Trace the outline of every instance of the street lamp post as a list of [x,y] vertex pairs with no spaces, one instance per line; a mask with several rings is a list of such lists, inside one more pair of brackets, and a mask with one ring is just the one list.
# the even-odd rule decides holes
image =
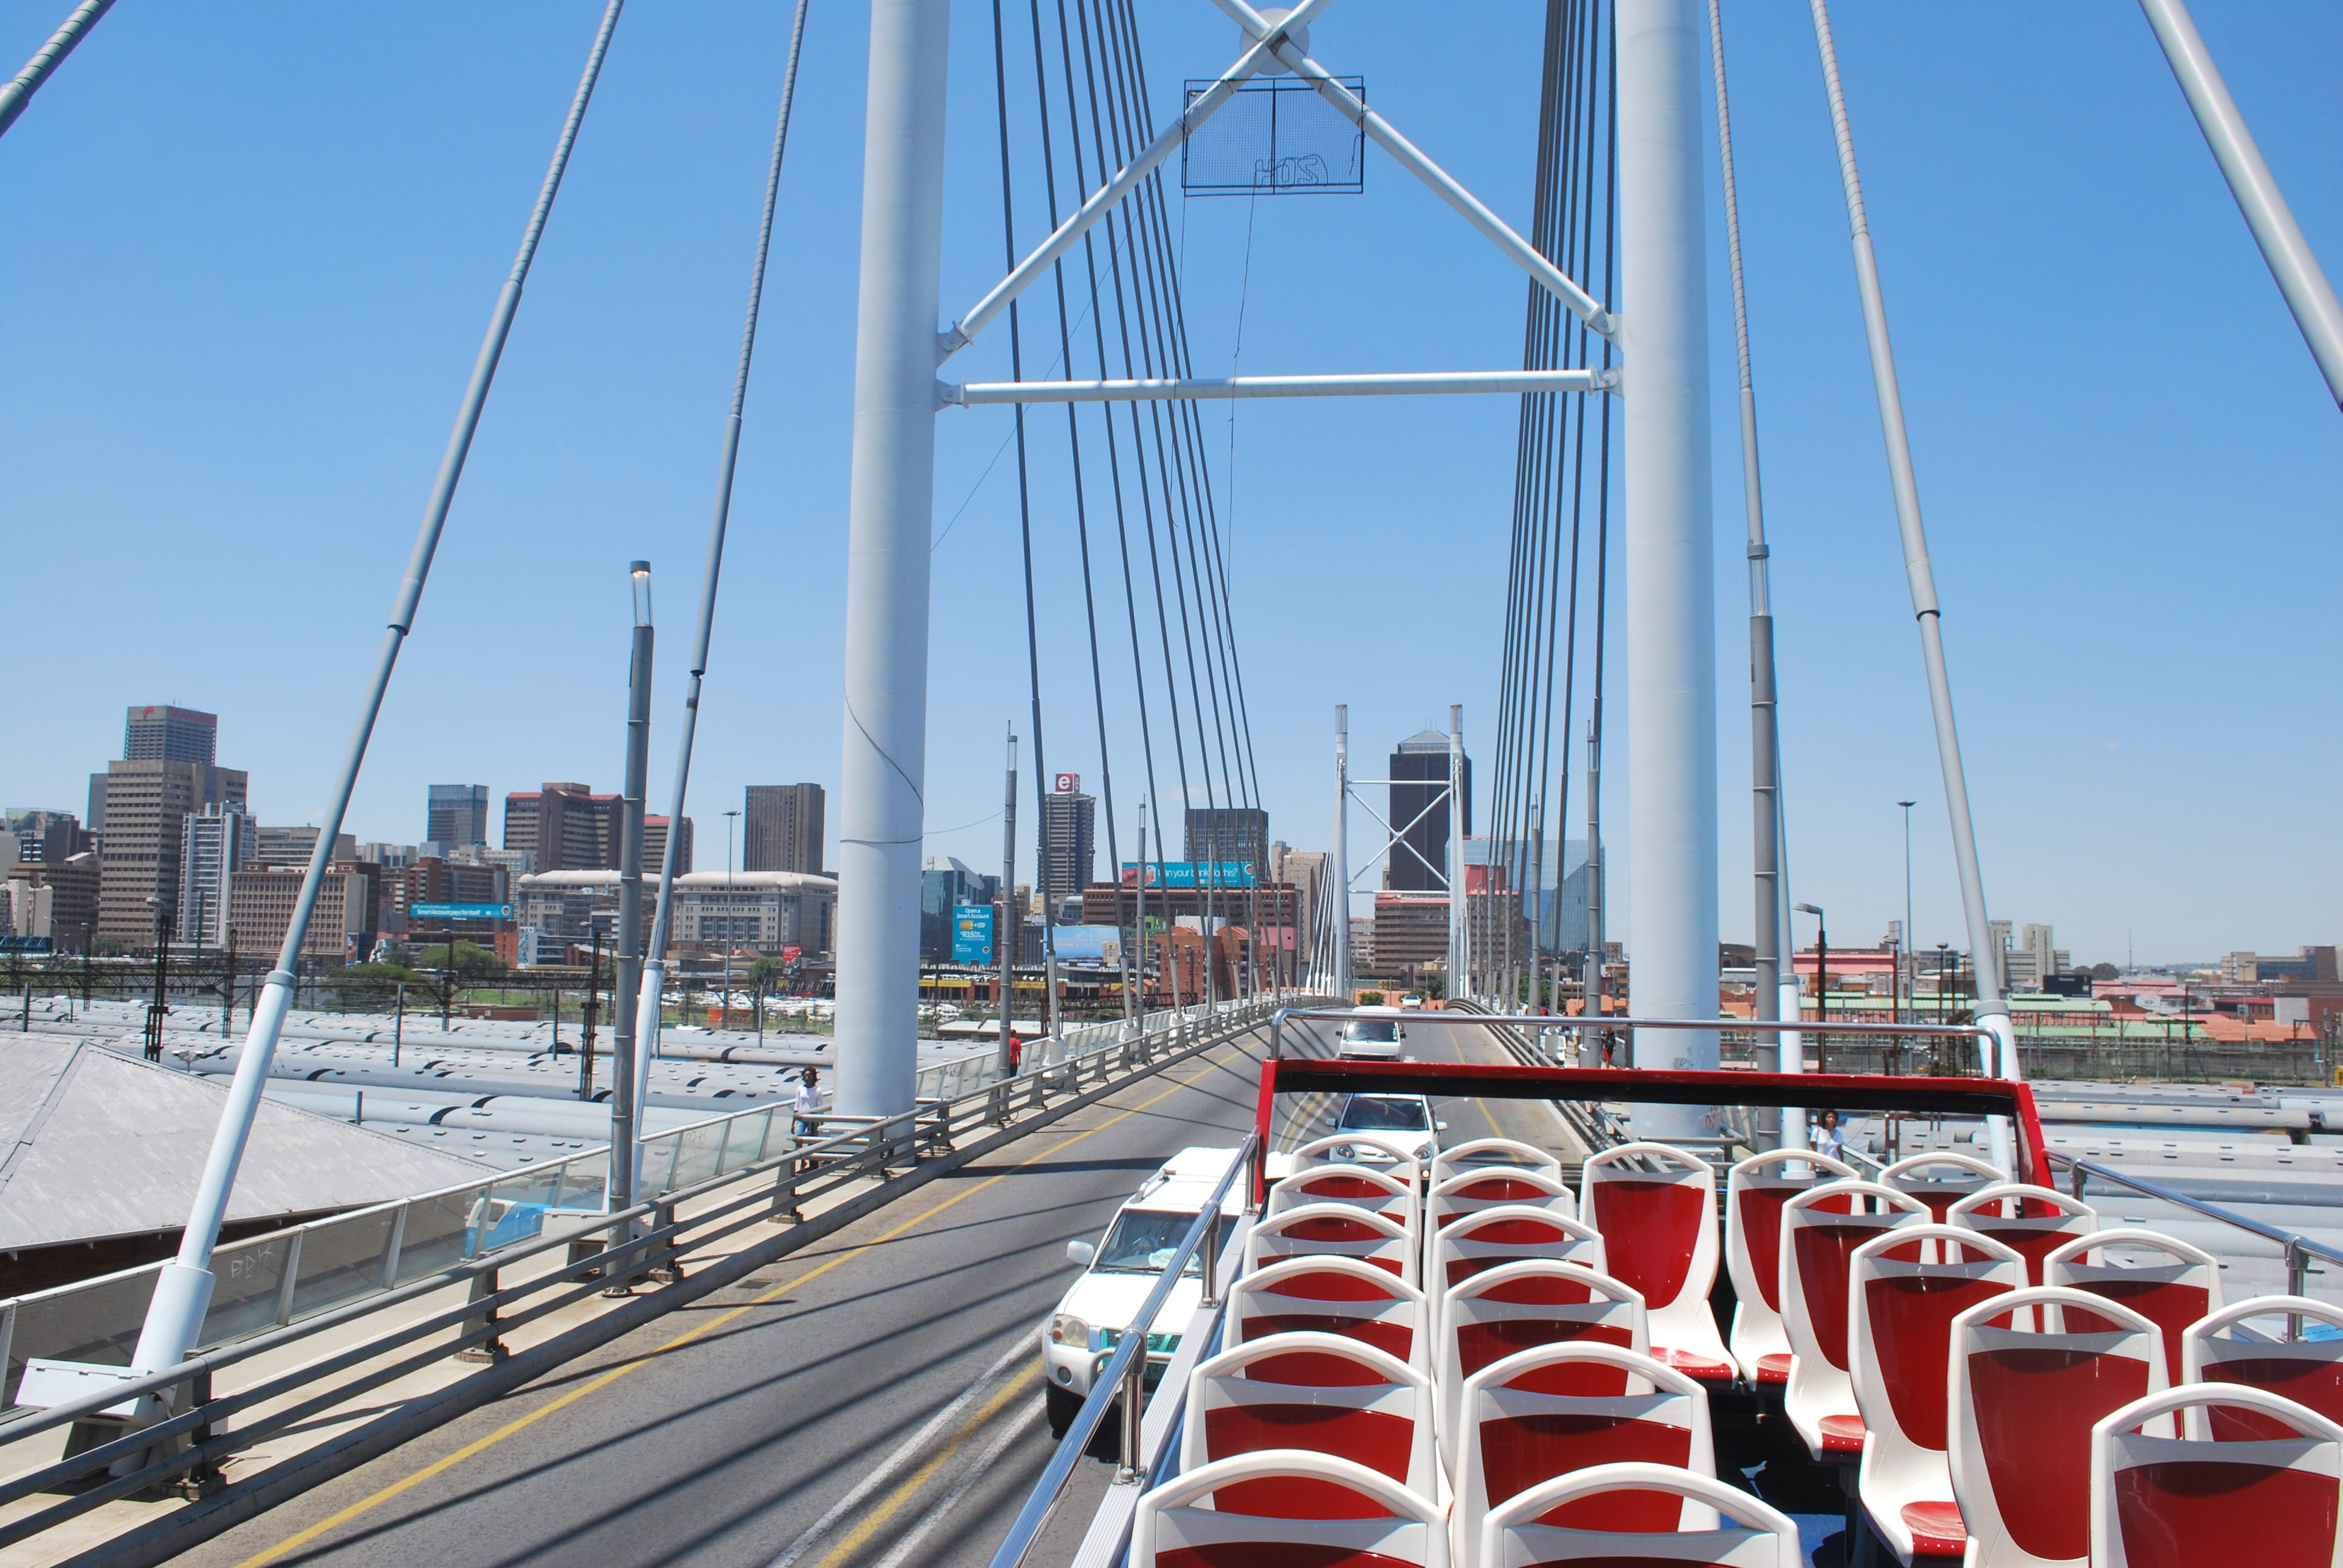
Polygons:
[[733,862],[734,820],[742,814],[736,809],[722,813],[727,819],[727,830],[725,945],[722,1013],[722,1028],[729,1030],[731,996],[731,960],[734,937],[733,916],[734,912],[732,870]]
[[[1899,1022],[1912,1021],[1906,1015],[1903,1001],[1904,970],[1913,952],[1913,912],[1911,827],[1910,810],[1916,802],[1908,799],[1897,801],[1904,814],[1906,903],[1906,910],[1902,929],[1900,950],[1897,956],[1897,1018]],[[1916,1011],[1916,970],[1911,978]]]
[[[1813,914],[1817,920],[1817,979],[1815,991],[1818,1020],[1827,1023],[1827,941],[1825,911],[1820,906],[1801,902],[1793,905],[1794,911]],[[1818,1052],[1825,1060],[1829,1040],[1826,1033],[1818,1038]],[[1795,967],[1795,953],[1791,960]]]
[[156,910],[156,970],[153,998],[146,1020],[144,1054],[146,1061],[160,1063],[163,1053],[164,1018],[167,1010],[165,1000],[167,982],[167,946],[170,927],[169,911],[166,902],[159,896],[149,896],[146,901]]

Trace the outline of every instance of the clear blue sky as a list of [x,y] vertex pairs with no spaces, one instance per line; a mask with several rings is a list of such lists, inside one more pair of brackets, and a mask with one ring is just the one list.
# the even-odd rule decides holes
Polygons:
[[[2338,940],[2338,566],[2343,566],[2343,427],[2134,7],[1841,5],[1838,39],[1901,363],[1995,913],[2052,922],[2078,959],[2175,959]],[[223,762],[248,769],[266,820],[319,812],[452,412],[599,12],[592,3],[307,8],[126,0],[0,141],[6,374],[0,377],[0,522],[10,593],[0,800],[78,809],[130,703],[170,699],[220,714]],[[683,653],[786,35],[786,6],[639,3],[621,24],[348,824],[361,838],[417,838],[427,782],[616,781],[622,747],[626,561],[658,564],[665,643],[652,794],[666,796]],[[1941,798],[1845,241],[1845,225],[1805,6],[1774,0],[1726,8],[1775,561],[1796,894],[1830,908],[1835,941],[1872,941],[1902,905],[1897,796],[1914,796],[1919,940],[1960,940]],[[1314,848],[1328,837],[1330,707],[1346,699],[1368,758],[1463,700],[1476,757],[1494,715],[1516,409],[1504,398],[1245,407],[1223,493],[1264,796],[1277,837]],[[836,779],[846,464],[867,11],[814,0],[691,807],[711,866],[741,783]],[[1246,370],[1473,367],[1519,362],[1520,276],[1378,154],[1363,196],[1260,203],[1244,289]],[[1001,723],[1028,724],[1011,467],[979,483],[1010,417],[988,409],[941,417],[937,527],[967,508],[937,552],[928,849],[995,862]],[[1530,198],[1540,7],[1500,6],[1456,31],[1436,12],[1353,2],[1318,25],[1314,51],[1519,225]],[[2343,268],[2343,11],[2329,5],[2200,0],[2197,19],[2316,248]],[[1748,932],[1745,596],[1720,228],[1715,331],[1724,928]],[[957,4],[944,318],[990,284],[1001,255],[989,5]],[[1058,438],[1037,475],[1051,768],[1098,773]],[[1184,203],[1186,300],[1199,367],[1226,371],[1243,277],[1247,203]],[[1233,28],[1201,0],[1142,6],[1158,116],[1234,53]],[[67,6],[4,0],[0,59],[26,57]],[[1123,698],[1112,741],[1126,838],[1138,769]],[[958,371],[1006,375],[997,332]],[[1628,782],[1611,772],[1614,854]]]

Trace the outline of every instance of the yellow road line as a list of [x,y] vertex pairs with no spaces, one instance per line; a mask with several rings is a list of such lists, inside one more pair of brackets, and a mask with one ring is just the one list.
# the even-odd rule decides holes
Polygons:
[[[875,1238],[681,1333],[657,1347],[608,1370],[570,1392],[242,1561],[236,1568],[259,1568],[471,1458],[668,1352],[702,1336],[860,1256],[1005,1179],[1011,1171],[1004,1171],[959,1192]],[[1012,1171],[1041,1161],[1087,1138],[1110,1128],[1190,1086],[1222,1065],[1215,1062],[1093,1128],[1074,1134],[1011,1167]]]
[[934,1456],[896,1487],[894,1491],[817,1564],[815,1568],[838,1568],[912,1498],[955,1453],[1014,1396],[1023,1392],[1039,1369],[1029,1367],[1011,1380],[961,1425]]

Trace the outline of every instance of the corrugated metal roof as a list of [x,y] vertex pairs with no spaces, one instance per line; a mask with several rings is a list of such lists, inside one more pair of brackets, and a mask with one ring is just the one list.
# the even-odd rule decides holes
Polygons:
[[[225,1101],[226,1081],[164,1069],[85,1042],[22,1035],[0,1053],[0,1251],[172,1230],[184,1224]],[[475,1164],[288,1106],[262,1101],[227,1214],[231,1221],[347,1208],[421,1193],[477,1178]]]

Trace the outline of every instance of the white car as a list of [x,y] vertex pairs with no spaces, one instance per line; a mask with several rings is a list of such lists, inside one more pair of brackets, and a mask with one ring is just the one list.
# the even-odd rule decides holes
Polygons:
[[1342,1024],[1338,1038],[1338,1054],[1345,1060],[1399,1060],[1405,1032],[1399,1009],[1377,1006],[1358,1008]]
[[[1079,1239],[1068,1243],[1069,1259],[1085,1266],[1040,1332],[1046,1402],[1052,1436],[1061,1436],[1090,1392],[1096,1376],[1161,1276],[1163,1270],[1238,1151],[1235,1148],[1194,1147],[1180,1151],[1126,1201],[1097,1245]],[[1192,1254],[1151,1326],[1147,1349],[1149,1382],[1153,1382],[1177,1350],[1182,1330],[1202,1297],[1201,1261]],[[1247,1181],[1241,1175],[1222,1197],[1223,1225],[1242,1211]]]
[[1354,1093],[1346,1097],[1340,1111],[1328,1121],[1332,1136],[1351,1131],[1371,1135],[1374,1141],[1362,1141],[1350,1154],[1338,1145],[1332,1152],[1339,1159],[1363,1165],[1382,1165],[1393,1163],[1380,1145],[1386,1143],[1405,1150],[1426,1167],[1437,1150],[1437,1135],[1447,1124],[1434,1119],[1429,1101],[1422,1095],[1390,1093]]

